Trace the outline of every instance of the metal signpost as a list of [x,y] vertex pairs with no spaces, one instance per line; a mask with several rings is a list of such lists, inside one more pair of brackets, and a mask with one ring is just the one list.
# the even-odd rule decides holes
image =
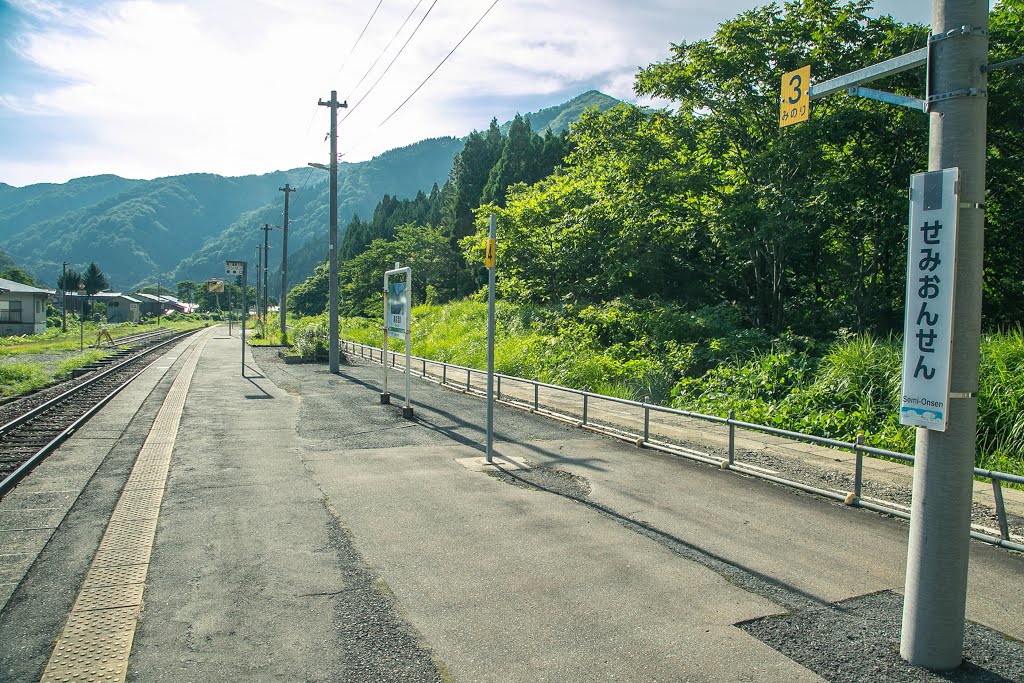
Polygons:
[[[900,421],[918,426],[900,653],[910,664],[937,670],[952,670],[962,663],[978,402],[986,164],[987,72],[1020,64],[1020,60],[988,65],[988,2],[984,0],[932,0],[933,16],[928,46],[810,87],[810,101],[839,91],[925,112],[930,118],[928,174],[914,176],[905,350],[904,383]],[[920,66],[927,68],[925,97],[920,99],[861,87],[866,83]],[[783,78],[782,109],[798,100],[793,71]],[[780,114],[780,125],[794,124],[792,107],[787,116]]]
[[492,214],[489,219],[489,238],[487,242],[485,257],[485,265],[488,270],[488,331],[487,362],[487,421],[486,462],[493,463],[494,409],[494,348],[495,326],[495,275],[496,253],[496,217]]
[[226,275],[241,276],[242,280],[241,339],[241,374],[244,379],[245,376],[245,349],[246,339],[245,332],[247,313],[247,261],[226,261]]
[[[388,337],[405,338],[405,404],[401,410],[404,418],[413,418],[413,409],[410,396],[411,388],[411,282],[411,267],[401,267],[395,262],[395,268],[386,272],[384,276],[384,338],[382,348],[382,358],[384,370],[383,391],[380,398],[382,404],[390,404],[390,395],[388,389]],[[404,280],[391,283],[391,276],[405,275]]]

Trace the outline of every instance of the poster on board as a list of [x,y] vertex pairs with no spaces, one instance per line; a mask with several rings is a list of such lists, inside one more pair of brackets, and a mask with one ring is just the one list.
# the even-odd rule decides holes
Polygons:
[[388,337],[404,339],[409,329],[409,304],[407,283],[403,281],[388,282]]

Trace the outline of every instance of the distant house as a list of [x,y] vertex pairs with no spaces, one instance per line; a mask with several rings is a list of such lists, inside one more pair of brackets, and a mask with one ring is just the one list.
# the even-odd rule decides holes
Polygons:
[[[87,295],[76,292],[68,292],[66,296],[68,315],[80,316],[82,312],[82,305],[85,304],[87,316],[94,308],[95,304],[104,304],[106,322],[113,323],[131,322],[136,323],[140,321],[142,304],[140,300],[135,297],[116,292],[107,291]],[[64,297],[58,292],[54,298],[54,307],[62,311]]]
[[46,303],[51,291],[26,285],[0,277],[0,334],[9,335],[33,335],[45,333],[46,328]]
[[100,292],[89,297],[92,302],[103,303],[105,307],[105,316],[108,323],[120,323],[127,322],[138,323],[141,316],[141,302],[138,298],[117,292]]
[[175,312],[187,313],[193,311],[195,307],[193,304],[187,304],[182,302],[175,297],[170,295],[156,295],[138,292],[131,296],[140,301],[140,310],[143,316],[154,317]]

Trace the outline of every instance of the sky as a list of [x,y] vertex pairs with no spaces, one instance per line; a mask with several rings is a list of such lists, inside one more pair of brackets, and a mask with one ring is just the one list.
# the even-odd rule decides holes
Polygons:
[[[563,102],[592,88],[634,103],[633,78],[639,68],[668,57],[671,43],[709,38],[720,23],[764,2],[751,0],[299,0],[0,0],[0,182],[16,186],[108,173],[141,180],[200,171],[235,176],[289,169],[329,160],[329,108],[317,105],[334,91],[349,107],[339,110],[339,151],[342,161],[359,161],[432,136],[461,136],[486,127],[493,116],[501,121]],[[875,0],[876,13],[925,24],[930,23],[931,0]]]

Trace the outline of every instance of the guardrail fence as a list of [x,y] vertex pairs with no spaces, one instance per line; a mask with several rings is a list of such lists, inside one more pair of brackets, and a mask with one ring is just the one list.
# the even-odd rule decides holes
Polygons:
[[[882,457],[914,465],[915,456],[864,445],[863,435],[853,443],[739,421],[732,412],[726,417],[708,415],[652,404],[647,400],[639,402],[541,382],[537,379],[528,379],[495,373],[496,383],[495,399],[502,403],[571,423],[646,447],[750,475],[864,508],[907,519],[909,512],[894,505],[862,498],[864,456]],[[776,476],[763,468],[736,460],[736,428],[849,452],[855,456],[851,491],[843,493]],[[652,415],[722,426],[728,429],[726,457],[719,458],[664,440],[652,438]],[[1024,545],[1011,539],[1006,508],[1002,493],[1002,482],[1024,485],[1024,477],[998,471],[974,468],[974,476],[991,481],[998,536],[972,529],[971,536],[976,539],[1024,553]],[[486,372],[450,363],[412,356],[409,364],[419,364],[420,378],[471,393],[486,395],[482,387],[474,387],[474,374],[481,381],[486,380]],[[626,425],[593,421],[591,404],[598,401],[641,412],[635,418],[644,425],[639,433],[631,432]],[[365,360],[385,363],[383,349],[342,340],[344,350]],[[400,355],[404,369],[404,355],[388,350],[386,360],[391,367],[398,367]],[[522,393],[502,391],[503,381],[507,389],[510,384],[527,387]],[[564,397],[574,397],[579,405],[578,413],[572,402]],[[451,370],[458,374],[458,379],[450,379]],[[547,393],[547,400],[541,401],[542,389]],[[605,410],[605,417],[616,415]]]

